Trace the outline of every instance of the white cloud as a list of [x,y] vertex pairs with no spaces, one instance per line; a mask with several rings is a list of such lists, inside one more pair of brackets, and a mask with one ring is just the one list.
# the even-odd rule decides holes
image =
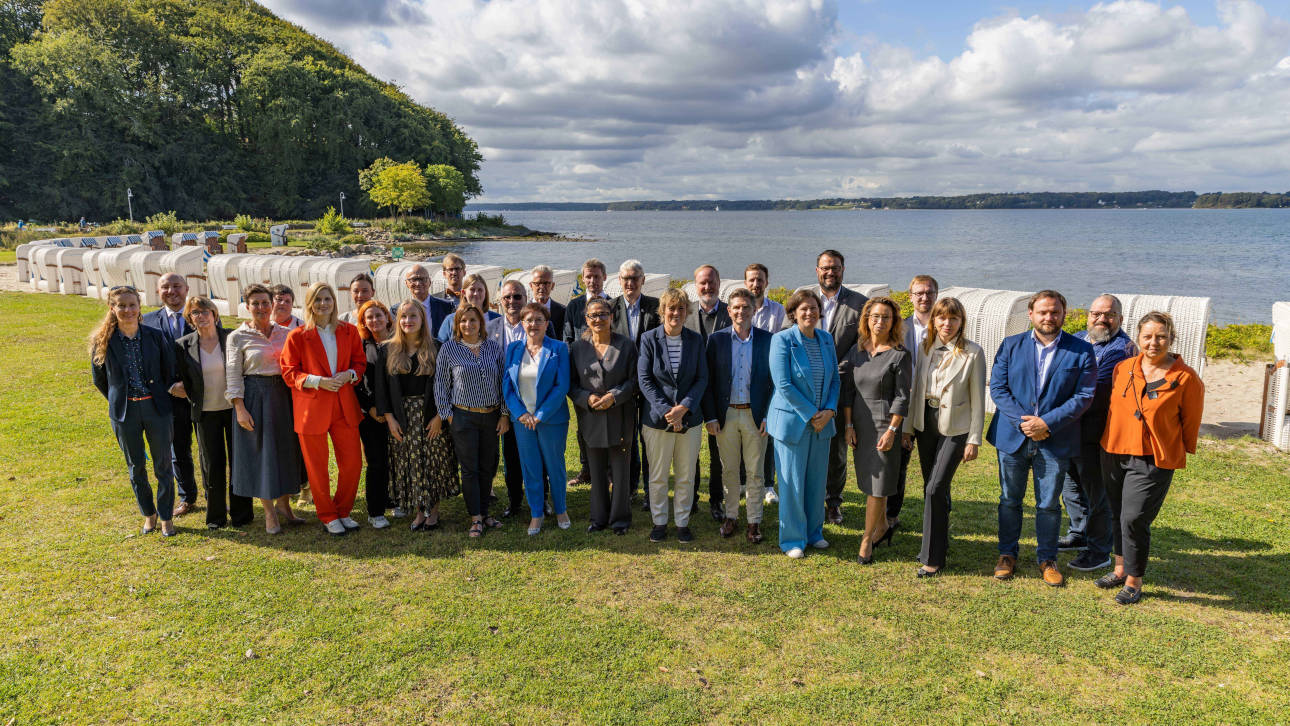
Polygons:
[[268,7],[335,43],[376,75],[402,84],[415,98],[453,116],[480,144],[487,158],[481,173],[487,200],[574,200],[699,197],[753,198],[1060,189],[1283,189],[1290,144],[1283,117],[1290,104],[1290,23],[1251,0],[1220,0],[1218,26],[1200,26],[1181,8],[1134,0],[1098,4],[1077,15],[983,18],[965,39],[963,53],[946,60],[894,45],[871,44],[860,53],[842,54],[836,8],[830,0],[440,0],[431,6],[405,0],[366,4],[270,0]]

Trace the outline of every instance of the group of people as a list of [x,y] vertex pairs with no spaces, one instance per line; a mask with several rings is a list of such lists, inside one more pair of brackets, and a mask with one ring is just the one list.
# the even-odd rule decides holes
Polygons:
[[[308,287],[297,319],[291,289],[251,284],[241,295],[252,318],[228,332],[210,299],[188,294],[183,277],[169,273],[158,281],[162,308],[142,315],[137,290],[112,288],[105,317],[89,339],[94,382],[109,402],[110,420],[126,460],[146,533],[176,534],[172,521],[197,503],[190,441],[196,432],[209,528],[249,524],[258,498],[269,534],[303,522],[290,501],[303,488],[328,532],[340,536],[361,526],[351,515],[366,460],[365,497],[370,527],[390,527],[387,513],[409,517],[411,531],[436,529],[441,502],[462,493],[474,538],[528,509],[528,535],[539,535],[548,515],[568,529],[567,487],[589,484],[590,531],[629,532],[637,493],[651,521],[650,541],[692,538],[691,517],[699,510],[700,451],[707,438],[710,512],[724,538],[737,534],[741,494],[746,503],[744,537],[761,543],[764,505],[778,502],[778,544],[791,559],[828,546],[823,525],[839,523],[849,458],[866,501],[858,561],[868,565],[900,526],[909,462],[917,449],[924,489],[919,578],[941,575],[947,565],[952,482],[960,464],[977,458],[983,437],[997,449],[1000,483],[998,557],[993,576],[1007,580],[1016,572],[1024,495],[1034,478],[1038,573],[1049,586],[1065,583],[1057,562],[1058,549],[1081,550],[1068,566],[1083,571],[1111,570],[1095,582],[1127,605],[1140,599],[1153,522],[1176,471],[1196,448],[1204,391],[1198,375],[1169,349],[1176,335],[1171,317],[1154,311],[1138,321],[1136,342],[1125,335],[1119,299],[1102,294],[1089,307],[1087,331],[1065,334],[1066,299],[1054,290],[1039,291],[1029,300],[1030,331],[1004,339],[988,375],[984,350],[966,337],[967,311],[926,274],[910,281],[911,316],[889,297],[869,298],[845,286],[843,253],[828,249],[816,257],[818,291],[804,287],[782,305],[766,297],[770,274],[765,264],[748,265],[742,287],[719,299],[720,275],[712,264],[694,271],[695,300],[674,286],[657,298],[643,294],[644,268],[634,259],[618,266],[619,296],[605,295],[606,266],[592,258],[581,267],[583,292],[564,305],[550,298],[555,274],[545,264],[532,269],[529,283],[505,281],[494,311],[488,284],[452,253],[441,261],[446,290],[430,295],[430,270],[418,263],[405,272],[406,298],[392,309],[375,298],[372,277],[361,273],[348,286],[356,310],[339,316],[336,291],[324,282]],[[581,470],[570,480],[565,463],[571,401]],[[505,500],[493,493],[500,461],[504,464]],[[146,446],[151,453],[157,494],[148,486]],[[1068,533],[1059,537],[1063,499],[1071,519]],[[986,392],[998,409],[986,431]],[[330,478],[329,437],[337,471],[334,487]]]

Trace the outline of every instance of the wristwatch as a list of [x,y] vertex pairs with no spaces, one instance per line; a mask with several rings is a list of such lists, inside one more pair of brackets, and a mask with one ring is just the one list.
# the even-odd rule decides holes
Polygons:
[[890,426],[887,427],[887,431],[894,433],[898,433],[899,429],[893,426],[888,425]]

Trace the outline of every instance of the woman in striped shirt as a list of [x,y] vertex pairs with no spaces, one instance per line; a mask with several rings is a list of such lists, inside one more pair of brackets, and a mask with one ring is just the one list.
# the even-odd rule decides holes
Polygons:
[[498,437],[510,429],[509,416],[502,393],[502,350],[499,344],[484,335],[485,316],[480,307],[464,302],[454,314],[451,338],[440,347],[436,363],[435,401],[440,417],[448,422],[461,470],[461,483],[467,509],[472,519],[469,536],[480,537],[486,527],[500,527],[502,523],[487,514],[489,490],[498,468]]

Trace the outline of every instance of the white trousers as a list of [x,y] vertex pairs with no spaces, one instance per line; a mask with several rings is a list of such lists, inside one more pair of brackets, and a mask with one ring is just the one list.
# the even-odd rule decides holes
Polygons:
[[760,523],[762,518],[764,489],[763,460],[769,438],[761,435],[758,427],[754,421],[751,409],[728,408],[725,416],[726,423],[715,437],[722,467],[723,501],[726,519],[737,519],[739,510],[740,464],[742,460],[747,483],[746,496],[747,523]]
[[653,525],[665,525],[668,519],[669,489],[669,474],[674,473],[674,519],[677,527],[687,527],[694,496],[695,467],[701,444],[702,426],[693,427],[682,433],[660,430],[646,426],[641,429],[649,471],[649,499]]

